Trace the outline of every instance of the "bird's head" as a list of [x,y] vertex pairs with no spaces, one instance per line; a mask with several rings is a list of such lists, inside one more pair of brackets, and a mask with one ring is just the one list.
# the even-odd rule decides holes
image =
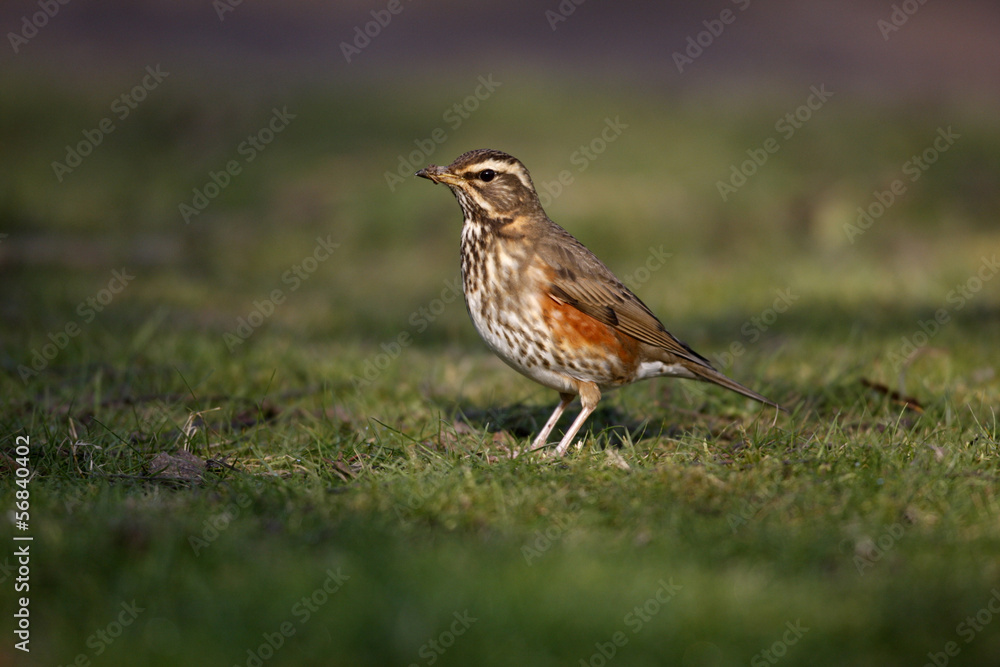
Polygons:
[[516,213],[525,214],[543,213],[529,173],[522,163],[511,155],[493,149],[478,149],[463,154],[446,167],[431,165],[418,171],[415,175],[449,186],[463,210],[466,220],[481,220],[509,218]]

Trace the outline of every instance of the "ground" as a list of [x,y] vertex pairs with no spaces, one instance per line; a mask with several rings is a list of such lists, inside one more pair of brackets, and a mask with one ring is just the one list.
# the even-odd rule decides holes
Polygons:
[[[31,654],[24,657],[6,632],[0,656],[33,664],[420,665],[789,664],[848,665],[994,664],[1000,654],[1000,457],[996,189],[1000,136],[991,117],[944,107],[866,106],[836,96],[824,102],[804,90],[768,91],[732,107],[707,92],[669,100],[652,94],[507,82],[455,129],[442,115],[477,89],[465,80],[426,85],[307,87],[247,104],[237,90],[165,90],[123,120],[107,104],[118,88],[69,93],[16,81],[18,95],[0,95],[4,123],[0,319],[4,371],[0,506],[14,512],[21,463],[30,469],[28,530],[3,522],[3,587],[11,592],[18,575],[12,536],[30,535]],[[460,212],[450,193],[409,175],[413,169],[487,145],[519,156],[531,171],[550,215],[593,249],[678,336],[732,377],[789,407],[785,416],[717,388],[677,380],[650,381],[608,394],[565,460],[507,456],[543,424],[558,396],[523,379],[489,354],[468,321],[457,280]],[[69,153],[106,114],[116,126],[73,167]],[[0,607],[11,620],[19,597],[4,593]],[[29,439],[28,461],[19,461],[17,437]]]

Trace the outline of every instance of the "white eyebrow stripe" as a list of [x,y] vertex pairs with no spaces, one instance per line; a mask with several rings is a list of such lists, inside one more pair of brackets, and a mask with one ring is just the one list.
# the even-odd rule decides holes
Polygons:
[[509,172],[515,165],[511,163],[490,158],[480,161],[478,161],[469,166],[477,172],[487,169],[491,169],[495,171]]
[[503,173],[510,173],[515,175],[526,189],[533,189],[532,185],[525,169],[519,164],[489,158],[484,160],[477,162],[467,168],[473,170],[477,174],[482,171],[488,169]]

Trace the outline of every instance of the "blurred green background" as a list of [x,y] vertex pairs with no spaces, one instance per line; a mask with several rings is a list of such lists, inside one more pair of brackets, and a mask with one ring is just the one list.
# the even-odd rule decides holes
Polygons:
[[[337,3],[127,2],[50,4],[17,0],[0,9],[6,40],[0,89],[0,355],[4,370],[2,458],[5,511],[14,504],[17,434],[32,442],[33,652],[12,649],[13,578],[3,569],[4,661],[67,665],[82,653],[95,664],[254,663],[248,653],[288,621],[295,630],[264,664],[605,664],[882,664],[921,664],[956,640],[965,664],[995,664],[1000,622],[986,623],[967,645],[956,625],[985,605],[1000,582],[997,425],[1000,301],[998,290],[1000,11],[993,3],[732,2],[698,3]],[[461,212],[448,191],[411,176],[416,169],[482,146],[505,150],[527,164],[549,215],[595,251],[678,335],[732,376],[794,409],[775,430],[742,400],[681,382],[644,383],[609,396],[594,419],[592,448],[564,466],[497,459],[501,447],[527,439],[557,399],[493,359],[475,334],[456,289]],[[293,606],[340,567],[350,576],[311,625]],[[113,642],[91,639],[133,599],[148,609]],[[158,481],[157,454],[198,456],[201,472]],[[477,619],[466,638],[445,636],[466,610]],[[205,555],[192,537],[211,535],[214,524],[224,525]],[[790,643],[785,631],[801,617],[810,631]],[[636,631],[631,608],[657,609]],[[630,474],[607,462],[618,446]]]

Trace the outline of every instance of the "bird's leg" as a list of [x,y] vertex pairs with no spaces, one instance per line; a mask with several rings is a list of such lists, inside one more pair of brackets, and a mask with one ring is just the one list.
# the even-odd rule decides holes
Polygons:
[[567,406],[574,399],[575,395],[570,393],[560,393],[560,402],[548,420],[534,440],[531,445],[526,451],[530,452],[545,446],[548,437]]
[[585,421],[596,408],[601,396],[600,391],[596,384],[589,382],[581,382],[579,386],[582,406],[582,410],[573,423],[554,452],[556,456],[563,456],[566,452]]

